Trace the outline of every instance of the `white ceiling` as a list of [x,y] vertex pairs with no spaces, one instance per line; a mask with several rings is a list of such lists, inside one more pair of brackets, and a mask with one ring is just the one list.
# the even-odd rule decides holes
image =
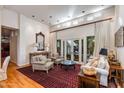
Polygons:
[[[41,22],[46,24],[50,26],[61,23],[62,22],[76,18],[80,16],[82,16],[86,14],[92,13],[97,11],[103,9],[110,7],[111,6],[95,5],[5,5],[4,7],[15,11],[25,15],[26,16],[31,17],[31,19],[33,14],[36,17],[32,18],[34,19]],[[85,13],[82,13],[82,11],[85,11]],[[48,17],[51,16],[52,16],[52,18]]]

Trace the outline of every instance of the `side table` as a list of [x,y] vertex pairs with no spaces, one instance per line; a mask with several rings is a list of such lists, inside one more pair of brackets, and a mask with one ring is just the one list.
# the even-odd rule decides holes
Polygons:
[[[110,72],[109,79],[111,79],[113,77],[117,79],[117,81],[118,79],[121,86],[122,87],[123,87],[124,79],[123,75],[124,71],[124,67],[122,66],[114,65],[110,65]],[[112,70],[115,70],[115,75],[112,75]]]

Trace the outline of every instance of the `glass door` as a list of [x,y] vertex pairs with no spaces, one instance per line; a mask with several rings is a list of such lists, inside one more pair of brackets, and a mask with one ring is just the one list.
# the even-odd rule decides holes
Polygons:
[[68,60],[79,61],[79,40],[66,40],[66,59]]
[[57,40],[57,54],[58,52],[60,56],[61,54],[61,40]]
[[71,40],[67,40],[66,43],[66,58],[67,60],[71,60],[72,58],[72,41]]
[[73,42],[73,60],[75,61],[79,61],[79,40],[75,40],[71,41]]

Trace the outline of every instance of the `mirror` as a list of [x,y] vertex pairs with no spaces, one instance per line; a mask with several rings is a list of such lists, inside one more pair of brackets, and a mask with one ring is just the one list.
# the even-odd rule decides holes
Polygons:
[[37,50],[40,51],[44,50],[44,48],[45,44],[44,46],[45,36],[44,35],[41,31],[40,33],[36,33],[36,38]]

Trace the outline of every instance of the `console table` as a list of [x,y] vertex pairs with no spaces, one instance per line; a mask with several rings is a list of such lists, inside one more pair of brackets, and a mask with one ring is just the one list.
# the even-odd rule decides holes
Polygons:
[[[124,71],[124,66],[112,65],[110,65],[110,74],[109,79],[111,79],[113,77],[117,79],[118,80],[119,80],[121,87],[123,87],[124,79],[123,75]],[[112,74],[112,71],[115,70],[115,75]]]
[[29,61],[31,64],[31,60],[33,56],[42,55],[48,56],[46,57],[48,58],[50,52],[46,51],[35,51],[37,52],[33,52],[29,53]]

